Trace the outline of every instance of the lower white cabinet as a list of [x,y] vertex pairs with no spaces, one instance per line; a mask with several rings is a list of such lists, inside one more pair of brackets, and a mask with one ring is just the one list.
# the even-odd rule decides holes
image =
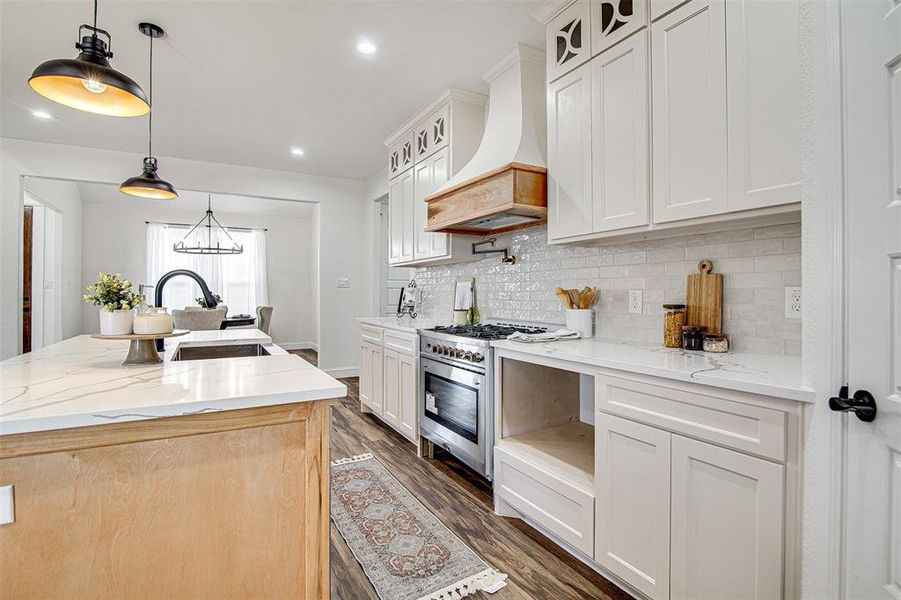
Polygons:
[[737,597],[762,599],[783,597],[783,476],[784,466],[674,434],[672,438],[671,559],[671,598],[700,600]]
[[599,413],[596,419],[596,475],[595,560],[651,599],[660,599],[669,597],[670,569],[670,475],[671,433],[610,415]]
[[374,414],[412,442],[418,443],[418,374],[417,363],[418,335],[410,333],[384,330],[380,335],[372,335],[373,330],[380,330],[370,325],[361,326],[360,357],[360,397],[362,411]]

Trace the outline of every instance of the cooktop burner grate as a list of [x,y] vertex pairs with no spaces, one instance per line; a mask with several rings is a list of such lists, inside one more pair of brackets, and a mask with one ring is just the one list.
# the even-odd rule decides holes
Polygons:
[[442,326],[435,327],[432,331],[449,335],[453,335],[462,337],[489,340],[496,340],[505,339],[510,335],[516,332],[531,333],[542,333],[548,330],[544,327],[501,324],[487,324],[482,325]]

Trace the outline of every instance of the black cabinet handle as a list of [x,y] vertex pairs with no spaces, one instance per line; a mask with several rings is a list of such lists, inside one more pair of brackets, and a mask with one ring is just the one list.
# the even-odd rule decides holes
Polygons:
[[848,396],[849,391],[847,386],[843,386],[839,392],[839,396],[830,398],[829,403],[830,409],[837,412],[853,412],[862,422],[871,422],[876,418],[877,412],[877,408],[875,400],[871,393],[866,390],[858,390],[850,399]]

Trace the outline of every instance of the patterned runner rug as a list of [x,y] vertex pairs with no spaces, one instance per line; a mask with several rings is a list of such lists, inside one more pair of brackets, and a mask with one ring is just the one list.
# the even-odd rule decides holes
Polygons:
[[331,517],[382,600],[447,600],[465,597],[482,590],[491,593],[504,587],[507,576],[493,569],[446,527],[407,490],[370,453],[335,461],[331,465]]

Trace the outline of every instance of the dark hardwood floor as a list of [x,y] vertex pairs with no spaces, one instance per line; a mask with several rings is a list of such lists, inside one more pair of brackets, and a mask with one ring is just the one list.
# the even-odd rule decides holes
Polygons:
[[[512,599],[517,598],[560,599],[592,598],[624,600],[631,598],[608,581],[569,555],[521,520],[498,517],[494,514],[490,484],[450,457],[443,455],[440,460],[421,460],[417,458],[414,445],[374,417],[360,412],[357,378],[340,380],[348,386],[348,397],[332,402],[331,453],[332,460],[369,452],[373,453],[405,487],[448,527],[491,565],[509,576],[507,587],[493,595],[481,593],[472,598]],[[331,598],[338,600],[378,599],[376,594],[359,564],[333,524],[331,530]],[[292,351],[316,365],[316,353],[309,350]]]

